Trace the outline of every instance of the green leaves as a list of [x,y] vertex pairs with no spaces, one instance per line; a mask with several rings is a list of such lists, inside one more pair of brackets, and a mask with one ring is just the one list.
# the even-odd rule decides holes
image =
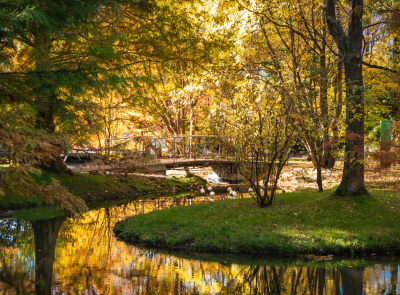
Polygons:
[[273,65],[273,62],[271,61],[263,61],[259,63],[262,64],[264,66],[268,66]]

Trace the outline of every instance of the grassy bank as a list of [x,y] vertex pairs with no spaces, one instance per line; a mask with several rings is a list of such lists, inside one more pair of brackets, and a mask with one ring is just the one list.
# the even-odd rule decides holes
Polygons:
[[114,230],[118,237],[138,243],[172,249],[188,249],[196,251],[235,252],[249,253],[260,252],[295,254],[313,253],[317,254],[400,253],[400,193],[372,193],[372,197],[344,198],[331,197],[331,190],[321,194],[316,192],[290,193],[280,195],[275,206],[263,209],[256,206],[251,199],[221,201],[184,207],[177,207],[132,217],[117,224]]
[[[47,173],[43,173],[40,177],[34,179],[39,183],[44,184],[49,183],[51,178],[55,178],[71,193],[75,196],[84,199],[86,202],[95,201],[117,199],[129,197],[137,197],[152,194],[165,194],[185,190],[189,190],[205,183],[206,181],[197,176],[178,178],[164,178],[136,176],[121,176],[97,175],[78,173],[74,173],[74,175],[59,175]],[[0,197],[0,210],[3,210],[44,205],[43,199],[39,196],[36,198],[26,198],[22,196],[11,196],[6,194]]]

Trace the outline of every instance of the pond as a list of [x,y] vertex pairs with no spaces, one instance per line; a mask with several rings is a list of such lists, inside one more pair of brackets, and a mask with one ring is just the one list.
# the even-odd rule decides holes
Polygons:
[[81,214],[73,218],[64,215],[60,212],[52,217],[41,219],[46,208],[23,210],[16,218],[0,219],[0,294],[336,294],[400,294],[400,259],[389,255],[382,257],[322,257],[290,257],[258,255],[209,254],[181,251],[171,252],[134,245],[130,245],[115,238],[112,232],[115,222],[129,216],[140,214],[173,206],[191,205],[204,201],[217,201],[226,197],[217,195],[214,199],[204,198],[189,199],[182,197],[137,201],[116,205],[97,205],[96,209]]

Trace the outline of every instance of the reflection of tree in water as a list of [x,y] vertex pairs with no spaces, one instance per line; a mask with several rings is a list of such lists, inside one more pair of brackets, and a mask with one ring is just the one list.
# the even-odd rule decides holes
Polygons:
[[[26,260],[31,260],[33,257],[33,236],[30,222],[21,220],[5,219],[0,220],[0,262],[0,290],[14,289],[15,294],[28,294],[32,292],[33,286],[31,281],[33,276],[31,266],[26,264]],[[25,260],[20,259],[23,256]]]
[[[244,267],[240,275],[242,278],[241,282],[236,285],[235,293],[264,294],[269,294],[273,295],[277,294],[298,294],[321,295],[326,294],[359,295],[363,295],[363,288],[364,268],[349,267],[333,268],[328,269],[321,267],[314,268],[310,267],[295,267],[261,266],[255,266],[251,267]],[[342,282],[340,285],[340,278]]]
[[55,260],[55,251],[59,232],[67,217],[56,217],[56,218],[33,221],[32,226],[34,234],[35,244],[35,290],[36,294],[42,294],[44,295],[51,294],[52,281],[53,277],[53,264]]
[[265,294],[280,294],[287,289],[287,285],[283,282],[286,271],[286,267],[255,266],[244,270],[242,274],[243,275],[242,282],[238,284],[235,291],[238,293]]
[[[284,264],[284,266],[264,266],[228,265],[200,260],[188,254],[188,259],[137,248],[115,239],[112,232],[115,222],[129,216],[173,206],[181,206],[190,202],[185,198],[166,199],[160,198],[146,201],[137,201],[121,206],[89,211],[74,219],[70,218],[60,228],[65,217],[59,220],[30,222],[26,221],[4,221],[4,225],[0,230],[0,241],[4,247],[0,249],[0,289],[12,294],[32,294],[36,288],[37,294],[49,294],[50,290],[60,293],[71,294],[80,290],[89,294],[228,294],[308,294],[312,295],[329,294],[358,294],[364,288],[365,294],[379,294],[383,289],[380,277],[389,271],[388,283],[393,283],[391,287],[386,286],[386,294],[396,294],[398,271],[397,266],[377,265],[365,269],[349,268],[300,267]],[[35,265],[35,257],[36,253],[36,284],[34,275]],[[58,256],[54,263],[54,250]],[[358,286],[350,285],[356,281]],[[190,200],[192,204],[198,200]],[[35,234],[36,242],[32,241]]]
[[89,212],[93,215],[89,222],[87,221],[88,217],[87,213],[82,214],[76,221],[83,226],[81,229],[90,233],[89,241],[87,245],[86,253],[91,253],[96,247],[97,254],[105,259],[103,264],[104,268],[109,257],[112,254],[112,250],[114,239],[114,235],[113,230],[116,222],[130,216],[147,213],[153,211],[165,209],[170,207],[190,205],[192,200],[185,197],[175,198],[165,198],[141,201],[136,201],[119,206],[102,208],[102,209]]
[[[32,294],[33,290],[33,286],[36,294],[46,295],[51,293],[53,265],[55,258],[55,251],[58,234],[62,225],[67,217],[56,217],[56,218],[44,220],[36,220],[31,222],[23,220],[1,220],[0,232],[1,230],[0,242],[3,247],[7,247],[7,253],[2,253],[1,258],[2,267],[0,273],[0,281],[9,285],[6,289],[10,289],[14,290],[15,294]],[[35,270],[34,283],[33,282],[33,266]],[[34,259],[33,258],[33,249],[34,251]]]

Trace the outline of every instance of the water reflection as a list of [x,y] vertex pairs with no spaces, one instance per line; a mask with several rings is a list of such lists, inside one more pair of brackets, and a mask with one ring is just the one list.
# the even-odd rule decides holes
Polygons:
[[313,268],[309,267],[285,267],[263,266],[251,267],[244,272],[243,277],[243,282],[237,286],[236,293],[263,294],[344,294],[348,294],[359,295],[363,294],[363,278],[364,268],[333,268],[317,267]]
[[[250,256],[246,262],[242,262],[243,256],[204,255],[181,252],[171,254],[134,247],[114,238],[112,230],[116,221],[126,217],[175,206],[188,205],[210,200],[206,197],[193,199],[181,198],[161,198],[153,200],[137,201],[118,206],[89,211],[75,218],[60,217],[51,219],[30,221],[6,219],[0,222],[0,294],[202,294],[353,294],[400,294],[399,264],[385,261],[378,264],[363,262],[349,266],[347,261],[341,263],[283,260],[282,259],[265,261],[266,257]],[[225,196],[215,196],[216,201]]]
[[43,295],[51,294],[51,289],[53,277],[53,264],[55,260],[55,254],[56,244],[59,232],[63,224],[67,217],[59,217],[50,219],[40,220],[32,222],[31,221],[34,235],[35,247],[35,292],[38,294],[45,294]]

